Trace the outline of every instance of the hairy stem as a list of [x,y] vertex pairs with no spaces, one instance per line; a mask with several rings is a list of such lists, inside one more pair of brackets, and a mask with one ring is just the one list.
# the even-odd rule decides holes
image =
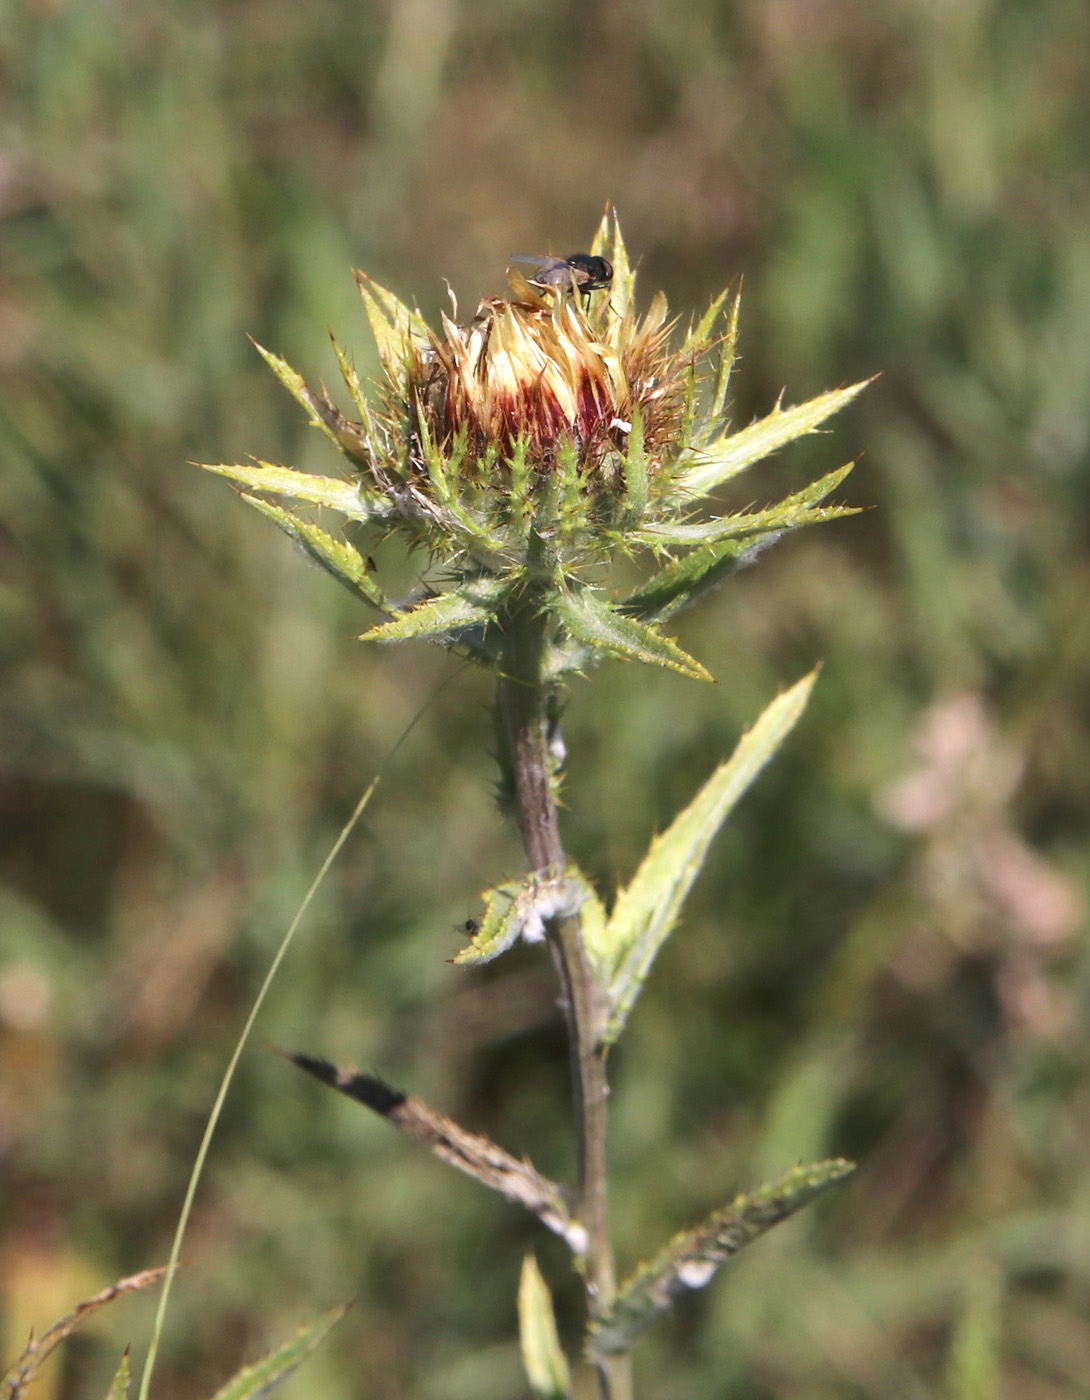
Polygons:
[[[560,984],[570,1047],[578,1153],[578,1192],[574,1212],[589,1233],[584,1275],[590,1316],[598,1316],[611,1305],[617,1292],[607,1213],[606,1127],[608,1090],[604,1050],[601,1039],[602,1007],[585,953],[580,920],[577,916],[554,920],[549,927],[550,945]],[[530,869],[561,875],[567,862],[560,835],[550,764],[548,705],[551,691],[544,682],[545,622],[530,600],[522,599],[507,619],[505,652],[498,693],[514,776],[518,820]],[[628,1356],[617,1356],[599,1362],[599,1383],[602,1400],[629,1400],[632,1391]]]

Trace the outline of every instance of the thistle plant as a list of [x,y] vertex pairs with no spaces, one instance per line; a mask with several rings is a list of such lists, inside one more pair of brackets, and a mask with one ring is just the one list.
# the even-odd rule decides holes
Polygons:
[[[459,322],[457,304],[436,331],[391,292],[360,275],[359,286],[381,360],[381,378],[365,392],[345,350],[333,344],[354,411],[348,417],[274,353],[260,351],[315,425],[348,460],[340,476],[316,476],[264,462],[209,467],[245,488],[242,496],[379,616],[360,638],[373,644],[429,640],[493,672],[503,796],[519,826],[526,855],[526,874],[487,890],[459,963],[469,966],[499,957],[518,940],[544,946],[554,962],[570,1048],[578,1170],[575,1185],[565,1187],[387,1083],[309,1054],[292,1056],[300,1066],[384,1116],[447,1161],[532,1212],[567,1243],[586,1294],[585,1356],[597,1373],[600,1396],[621,1400],[632,1394],[629,1355],[634,1340],[688,1290],[703,1287],[727,1257],[849,1172],[845,1161],[816,1162],[740,1196],[696,1228],[649,1250],[650,1261],[618,1285],[607,1223],[607,1060],[722,822],[800,717],[815,679],[809,675],[775,699],[684,810],[654,839],[631,881],[608,907],[564,847],[557,813],[565,760],[558,724],[558,695],[565,682],[611,657],[663,667],[705,682],[711,673],[663,630],[670,619],[786,533],[854,512],[826,501],[848,474],[850,463],[770,507],[723,514],[712,494],[769,453],[810,432],[854,398],[863,384],[833,391],[730,432],[724,415],[738,331],[739,298],[725,290],[683,334],[660,293],[638,312],[635,274],[615,219],[605,217],[590,251],[613,272],[589,287],[563,275],[533,280],[510,268],[511,297],[486,299],[468,323]],[[569,1395],[569,1366],[559,1346],[548,1290],[531,1258],[524,1268],[519,1304],[524,1359],[535,1395]],[[421,585],[408,597],[389,596],[368,556],[369,541],[395,535],[428,560]],[[641,565],[643,580],[634,590],[619,590],[613,569]],[[336,530],[299,507],[323,507],[346,522]]]

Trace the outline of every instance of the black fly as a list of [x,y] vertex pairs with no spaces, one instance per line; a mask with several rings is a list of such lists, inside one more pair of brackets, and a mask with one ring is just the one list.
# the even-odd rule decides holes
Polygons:
[[575,253],[566,258],[530,256],[513,257],[512,262],[532,265],[537,271],[528,280],[533,284],[542,288],[575,289],[587,295],[594,290],[610,286],[613,276],[613,266],[606,258],[583,253]]

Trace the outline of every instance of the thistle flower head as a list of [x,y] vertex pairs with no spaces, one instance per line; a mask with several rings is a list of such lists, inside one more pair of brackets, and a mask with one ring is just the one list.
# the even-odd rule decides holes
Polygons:
[[[820,505],[851,465],[767,510],[725,516],[700,510],[701,498],[782,444],[813,429],[863,388],[860,384],[772,414],[738,433],[730,434],[722,420],[737,333],[738,299],[721,293],[698,323],[680,336],[660,292],[642,316],[636,313],[635,278],[618,225],[605,217],[588,256],[549,262],[549,271],[530,281],[517,267],[508,270],[511,298],[487,298],[467,324],[459,323],[457,303],[436,332],[393,294],[362,275],[358,280],[383,367],[377,395],[367,398],[345,353],[334,345],[357,416],[348,418],[275,355],[262,351],[275,372],[351,462],[351,479],[318,478],[266,464],[213,467],[249,488],[244,498],[268,515],[346,585],[389,617],[364,635],[381,641],[420,637],[463,648],[494,665],[505,613],[517,598],[550,618],[554,672],[583,668],[601,652],[650,661],[699,677],[708,673],[658,632],[658,624],[786,530],[848,512]],[[357,546],[267,499],[269,493],[336,509],[360,527],[399,532],[443,571],[418,597],[397,601],[383,594]],[[616,556],[642,554],[652,566],[649,581],[620,602],[598,591],[600,567]]]
[[432,440],[447,450],[464,439],[463,470],[481,477],[497,467],[496,488],[505,490],[506,465],[520,452],[537,479],[552,472],[560,455],[573,453],[589,494],[619,493],[635,414],[642,423],[645,452],[650,440],[667,447],[676,440],[684,403],[684,383],[693,358],[669,352],[664,303],[660,297],[639,326],[622,326],[611,312],[608,288],[598,293],[594,313],[561,284],[539,289],[513,268],[507,273],[514,299],[491,298],[482,303],[468,327],[443,316],[443,335],[412,351],[406,377],[406,394],[416,397]]

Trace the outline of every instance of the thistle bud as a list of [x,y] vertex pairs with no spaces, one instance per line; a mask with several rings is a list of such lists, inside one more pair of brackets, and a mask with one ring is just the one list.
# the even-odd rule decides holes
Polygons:
[[[244,498],[271,518],[346,586],[389,617],[363,635],[376,641],[422,638],[462,648],[479,662],[498,665],[497,637],[514,599],[549,618],[551,675],[584,668],[604,653],[644,660],[707,679],[704,668],[658,632],[658,624],[788,530],[852,512],[820,504],[850,470],[851,463],[769,509],[730,515],[699,511],[699,500],[770,452],[815,428],[862,389],[862,383],[771,414],[733,435],[722,421],[738,329],[738,298],[722,293],[696,325],[679,337],[660,292],[641,318],[635,312],[635,278],[618,225],[605,217],[589,254],[548,260],[548,271],[531,280],[514,266],[507,271],[511,297],[485,299],[468,325],[459,323],[456,301],[437,333],[389,291],[362,276],[358,280],[383,367],[377,394],[366,396],[346,354],[334,345],[358,418],[348,418],[275,355],[261,351],[279,377],[350,462],[351,480],[312,477],[268,464],[211,467],[249,488]],[[397,601],[384,595],[357,546],[265,498],[269,493],[339,510],[351,521],[426,549],[442,574],[422,595]],[[618,555],[646,557],[651,577],[619,602],[601,592],[603,566]]]

